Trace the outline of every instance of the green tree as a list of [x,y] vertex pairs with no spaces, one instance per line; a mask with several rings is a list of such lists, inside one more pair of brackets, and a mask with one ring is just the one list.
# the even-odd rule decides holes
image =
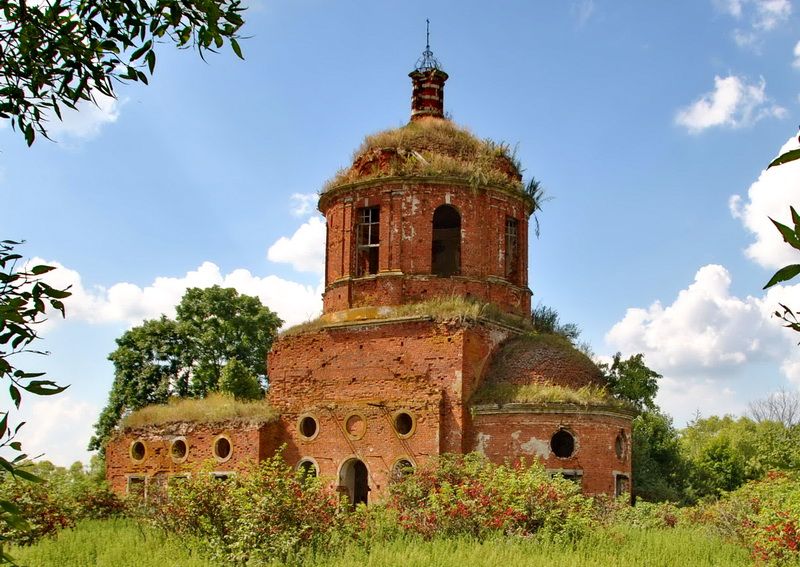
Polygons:
[[251,373],[243,363],[235,358],[228,361],[222,370],[219,387],[219,390],[233,395],[236,399],[251,400],[259,399],[263,398],[264,393],[258,380],[255,375]]
[[554,308],[539,303],[532,309],[531,318],[535,330],[540,333],[560,335],[575,344],[579,337],[581,332],[577,324],[573,323],[561,323],[558,311]]
[[[166,402],[171,396],[186,397],[202,397],[220,389],[223,370],[230,361],[236,360],[245,374],[251,377],[260,391],[259,381],[266,380],[266,355],[282,322],[278,316],[262,304],[258,298],[240,294],[233,288],[209,287],[188,289],[177,307],[175,321],[166,317],[148,321],[125,332],[117,341],[117,348],[108,356],[115,366],[115,376],[107,404],[95,425],[95,434],[88,445],[91,450],[100,450],[124,414],[147,405]],[[255,395],[254,389],[248,390],[239,382],[242,391]]]
[[[20,242],[6,240],[0,243],[0,379],[7,381],[9,394],[14,405],[18,409],[22,401],[22,392],[44,396],[56,394],[66,389],[49,380],[42,379],[43,373],[28,372],[16,366],[16,361],[29,354],[48,354],[31,347],[38,338],[37,328],[45,319],[48,310],[55,310],[64,315],[63,300],[71,294],[67,291],[54,289],[42,280],[42,276],[55,268],[43,265],[18,266],[23,257],[13,250]],[[19,479],[34,482],[41,482],[38,477],[22,467],[27,456],[16,436],[22,424],[11,425],[10,410],[0,411],[0,448],[5,450],[7,456],[0,456],[0,470],[15,483]],[[10,560],[3,547],[6,531],[30,529],[24,519],[24,513],[11,499],[0,496],[0,562]]]
[[662,376],[645,365],[643,353],[631,356],[623,361],[619,352],[614,355],[611,365],[604,363],[599,365],[606,377],[609,391],[613,396],[631,403],[639,411],[656,410],[655,397],[658,390],[658,381]]
[[116,0],[50,0],[43,2],[20,0],[0,0],[0,119],[10,119],[12,126],[23,134],[29,146],[38,134],[46,135],[47,120],[60,117],[62,108],[75,108],[79,101],[93,101],[98,94],[115,97],[114,82],[148,82],[148,73],[152,76],[156,63],[155,44],[170,41],[180,48],[195,48],[202,58],[206,52],[222,48],[227,40],[236,56],[243,57],[237,40],[243,22],[241,0],[154,0],[148,1]]
[[641,412],[632,422],[632,459],[634,496],[650,501],[677,501],[683,499],[686,471],[686,464],[681,452],[681,447],[678,433],[673,426],[671,418],[657,410]]

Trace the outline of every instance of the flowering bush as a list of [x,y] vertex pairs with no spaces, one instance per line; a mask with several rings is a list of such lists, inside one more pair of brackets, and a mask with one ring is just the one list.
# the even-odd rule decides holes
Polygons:
[[734,539],[747,546],[756,560],[773,565],[800,565],[800,476],[796,473],[770,472],[762,480],[752,481],[724,497],[718,502],[701,508],[696,517],[698,521],[709,524],[722,534]]
[[339,525],[342,516],[338,500],[334,494],[323,488],[320,480],[293,470],[278,454],[243,474],[221,480],[206,472],[201,472],[168,487],[167,496],[152,512],[151,518],[156,525],[166,530],[191,537],[215,560],[228,564],[260,565],[276,560],[282,561],[301,550],[318,547],[328,541],[332,529]]
[[492,464],[479,454],[463,455],[444,455],[419,469],[391,486],[388,507],[396,510],[399,523],[403,529],[426,537],[464,535],[480,538],[497,533],[528,535],[539,533],[553,538],[570,540],[582,535],[589,525],[591,500],[580,495],[578,485],[562,478],[551,478],[540,464],[519,463],[513,467]]

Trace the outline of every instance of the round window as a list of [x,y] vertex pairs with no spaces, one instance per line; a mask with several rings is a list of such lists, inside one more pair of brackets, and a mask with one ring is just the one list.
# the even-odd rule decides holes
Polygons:
[[130,458],[134,461],[139,462],[143,461],[146,455],[146,448],[144,442],[140,440],[136,440],[131,444],[130,451]]
[[407,437],[413,434],[415,426],[414,420],[411,414],[404,411],[402,411],[395,414],[394,421],[394,427],[396,431],[400,436]]
[[228,460],[232,454],[232,445],[230,439],[225,436],[218,436],[214,442],[213,449],[214,457],[220,462]]
[[305,440],[310,440],[316,437],[319,431],[318,421],[312,415],[304,415],[300,420],[298,424],[298,428],[301,435]]
[[556,456],[560,458],[567,458],[572,456],[575,451],[575,438],[572,433],[564,429],[560,429],[551,437],[551,449]]
[[179,463],[185,461],[188,455],[188,447],[185,439],[181,438],[177,438],[172,442],[170,450],[170,454],[173,462]]

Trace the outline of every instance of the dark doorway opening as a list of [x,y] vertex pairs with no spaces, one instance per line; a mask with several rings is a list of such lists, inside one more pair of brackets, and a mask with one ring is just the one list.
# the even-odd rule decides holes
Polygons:
[[455,207],[448,205],[442,205],[436,209],[433,216],[432,247],[432,274],[440,276],[460,275],[461,217]]
[[340,474],[339,484],[343,492],[347,495],[350,502],[353,507],[361,503],[367,504],[369,491],[369,474],[366,466],[361,460],[353,458],[347,461],[342,467]]

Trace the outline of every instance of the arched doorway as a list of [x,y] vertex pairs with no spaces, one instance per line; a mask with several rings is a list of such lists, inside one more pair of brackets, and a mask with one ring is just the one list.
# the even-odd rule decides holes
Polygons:
[[368,504],[369,482],[369,476],[367,468],[362,460],[355,458],[351,458],[342,465],[339,475],[339,485],[343,491],[347,496],[353,507],[360,503]]
[[440,276],[450,276],[460,274],[461,217],[456,208],[449,205],[441,205],[435,211],[433,216],[432,233],[432,274]]

